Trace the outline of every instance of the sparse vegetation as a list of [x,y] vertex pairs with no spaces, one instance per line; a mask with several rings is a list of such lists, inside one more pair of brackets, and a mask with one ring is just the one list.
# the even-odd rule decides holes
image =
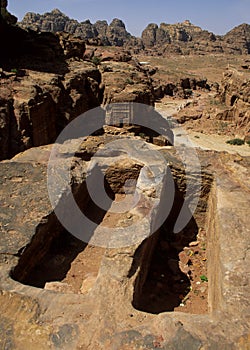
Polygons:
[[228,122],[222,121],[220,121],[216,123],[217,127],[217,132],[223,133],[227,131],[229,126]]
[[208,280],[207,276],[203,275],[201,275],[200,278],[202,282],[208,282]]
[[94,56],[91,60],[91,62],[97,66],[100,64],[101,60],[101,58],[96,56]]
[[128,78],[127,78],[125,82],[126,84],[133,85],[134,83],[134,81],[132,79]]
[[242,145],[245,143],[244,140],[238,138],[234,138],[236,139],[232,139],[225,142],[228,144],[233,145],[239,145],[237,146]]

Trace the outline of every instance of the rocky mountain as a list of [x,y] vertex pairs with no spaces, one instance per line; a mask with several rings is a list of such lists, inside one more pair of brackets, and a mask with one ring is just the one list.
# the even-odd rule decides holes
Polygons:
[[187,20],[182,23],[172,24],[161,23],[159,27],[157,24],[149,24],[146,29],[142,33],[142,39],[144,47],[149,50],[149,54],[153,54],[150,49],[157,49],[157,53],[176,53],[185,54],[196,53],[200,54],[209,53],[250,54],[250,25],[246,24],[243,24],[235,28],[224,36],[217,36],[211,32],[210,32],[192,24],[190,21]]
[[37,30],[41,31],[58,32],[64,31],[89,41],[90,43],[108,46],[123,46],[131,40],[137,45],[141,45],[140,39],[137,39],[127,32],[125,25],[121,20],[116,18],[108,25],[107,21],[103,20],[97,21],[94,25],[88,20],[81,22],[70,18],[57,9],[55,9],[42,15],[29,12],[24,17],[20,25],[22,28]]
[[125,25],[121,20],[116,18],[109,24],[104,19],[93,24],[88,20],[81,22],[70,18],[57,9],[42,15],[28,12],[20,23],[20,27],[41,31],[59,32],[64,31],[87,41],[91,44],[97,45],[114,46],[124,46],[136,52],[136,51],[143,50],[150,55],[166,54],[170,53],[185,54],[227,53],[230,54],[250,54],[250,24],[243,24],[233,29],[224,36],[219,36],[192,24],[191,22],[187,20],[181,23],[173,24],[162,23],[158,26],[155,22],[150,24],[143,30],[141,38],[137,38],[131,35],[126,29]]
[[223,38],[228,47],[233,51],[239,51],[240,47],[242,50],[242,52],[250,53],[250,25],[248,24],[242,24],[229,31]]

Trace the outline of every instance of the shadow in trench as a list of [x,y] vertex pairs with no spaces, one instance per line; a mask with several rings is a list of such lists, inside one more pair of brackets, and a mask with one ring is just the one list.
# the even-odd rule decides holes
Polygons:
[[[53,212],[47,219],[47,223],[39,225],[36,233],[28,247],[21,256],[18,264],[14,269],[12,273],[12,278],[17,281],[34,287],[43,288],[47,282],[62,281],[66,276],[71,267],[71,265],[78,255],[85,250],[88,244],[75,237],[63,228]],[[85,183],[83,183],[74,198],[84,214],[92,221],[99,225],[102,221],[107,212],[95,204],[88,194]],[[114,200],[115,195],[107,181],[104,179],[104,183],[106,191],[111,200]]]
[[[138,255],[143,255],[140,272],[135,282],[134,293],[132,305],[138,310],[154,314],[158,314],[163,312],[174,311],[175,307],[179,306],[184,297],[190,292],[190,280],[191,276],[182,272],[179,266],[179,254],[190,242],[195,240],[198,233],[198,227],[193,217],[183,230],[177,234],[173,234],[173,228],[183,204],[183,196],[180,191],[176,188],[174,204],[169,216],[158,232],[142,243],[135,255],[135,262],[130,271],[130,277],[137,270],[140,259]],[[150,262],[146,261],[148,258]]]

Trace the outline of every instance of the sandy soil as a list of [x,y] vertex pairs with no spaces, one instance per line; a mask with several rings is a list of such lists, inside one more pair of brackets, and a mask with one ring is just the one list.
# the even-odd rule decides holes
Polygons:
[[[245,144],[240,146],[227,144],[226,142],[230,139],[228,136],[211,134],[212,135],[209,135],[189,130],[187,131],[188,135],[188,136],[195,147],[207,150],[213,150],[221,152],[225,151],[232,154],[238,154],[242,156],[250,156],[250,148],[248,144]],[[178,135],[178,130],[176,134]]]
[[[248,144],[246,144],[239,146],[235,145],[231,145],[226,143],[230,138],[229,136],[214,134],[208,134],[194,131],[189,128],[187,130],[184,125],[180,125],[173,129],[176,145],[186,144],[184,135],[187,135],[188,139],[194,147],[206,150],[214,150],[220,152],[227,152],[233,154],[238,154],[242,156],[250,156],[250,148]],[[185,108],[185,104],[189,102],[188,100],[174,100],[166,99],[156,104],[156,109],[163,117],[167,118],[178,112],[179,108]]]

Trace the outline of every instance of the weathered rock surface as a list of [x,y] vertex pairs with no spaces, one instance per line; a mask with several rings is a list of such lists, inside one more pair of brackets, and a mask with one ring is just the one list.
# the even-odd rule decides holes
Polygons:
[[187,20],[181,23],[173,24],[161,23],[159,27],[157,24],[151,23],[143,30],[141,38],[136,38],[126,31],[125,24],[119,19],[115,19],[108,25],[107,21],[97,21],[94,25],[88,20],[80,23],[66,16],[57,9],[43,15],[32,13],[27,13],[20,24],[24,28],[29,28],[35,30],[56,32],[64,31],[75,35],[89,41],[90,44],[101,45],[125,46],[135,54],[144,49],[150,55],[168,54],[172,53],[179,54],[194,54],[217,53],[242,54],[246,54],[250,53],[250,24],[243,24],[233,29],[224,36],[219,36],[192,24],[191,22]]
[[140,41],[127,32],[125,25],[121,20],[116,18],[109,24],[105,21],[98,21],[93,25],[89,20],[79,23],[78,21],[71,19],[57,9],[43,15],[32,13],[27,13],[19,24],[24,28],[43,31],[54,32],[66,32],[89,41],[89,43],[96,44],[118,46],[123,46],[131,40],[139,43]]
[[152,86],[152,82],[146,70],[141,67],[134,61],[126,63],[122,62],[103,62],[100,66],[100,70],[102,74],[102,81],[105,87],[103,103],[108,104],[114,102],[134,102],[147,104],[152,105],[154,104],[154,99]]
[[[187,20],[182,23],[170,24],[163,23],[159,26],[156,24],[149,24],[142,34],[142,40],[146,50],[148,47],[148,54],[153,54],[153,50],[157,54],[168,54],[172,53],[187,54],[223,53],[236,54],[249,54],[249,45],[250,25],[246,24],[242,24],[241,26],[235,28],[224,36],[217,36],[190,23],[191,22]],[[154,48],[151,51],[150,48]]]
[[224,73],[220,86],[217,92],[213,90],[213,91],[207,94],[202,93],[202,96],[195,98],[176,114],[177,121],[182,124],[184,123],[188,128],[203,132],[212,133],[225,134],[232,137],[246,138],[246,142],[250,131],[250,118],[249,113],[250,105],[249,101],[250,89],[250,71],[244,67],[238,68],[229,67]]
[[[1,33],[0,42],[3,52],[0,58],[1,69],[0,76],[1,115],[0,113],[1,154],[0,159],[10,158],[17,153],[33,146],[39,146],[54,142],[57,136],[68,123],[81,114],[104,103],[106,104],[116,100],[120,102],[130,102],[135,101],[149,104],[153,104],[152,83],[147,73],[131,56],[127,50],[114,50],[110,51],[95,47],[89,54],[83,40],[66,33],[39,33],[24,30],[18,27],[10,25],[5,20],[0,28]],[[125,31],[124,24],[118,20],[113,20],[110,31],[115,41],[116,35]],[[98,63],[108,61],[110,69],[102,65],[98,67]],[[120,28],[117,32],[116,27]],[[109,70],[113,70],[112,74]]]
[[223,114],[217,115],[221,120],[235,123],[236,127],[236,133],[245,135],[250,133],[250,70],[246,71],[238,70],[235,69],[231,70],[230,69],[224,73],[224,78],[222,81],[222,87],[220,95],[222,102],[229,108]]
[[[1,108],[0,118],[1,148],[1,158],[6,159],[30,147],[48,144],[54,142],[60,131],[72,120],[83,113],[98,106],[102,103],[105,105],[114,102],[136,102],[154,105],[154,98],[151,81],[146,72],[133,62],[116,62],[112,61],[104,62],[97,68],[92,62],[72,60],[66,63],[68,71],[64,75],[27,70],[10,73],[3,70],[0,84]],[[124,59],[118,55],[114,59]]]
[[194,78],[184,77],[179,79],[173,80],[175,81],[162,78],[158,78],[156,73],[153,79],[153,83],[154,93],[155,99],[161,99],[165,96],[169,96],[174,98],[187,99],[191,97],[194,92],[199,91],[204,91],[209,92],[211,88],[209,84],[205,78]]
[[236,52],[249,54],[250,52],[250,25],[245,23],[234,28],[226,34],[223,38],[226,44],[228,52],[230,53],[234,53]]
[[[104,254],[97,279],[91,289],[83,294],[63,293],[29,286],[13,280],[10,276],[17,265],[15,276],[24,276],[42,256],[50,244],[62,229],[58,224],[50,206],[47,193],[46,164],[50,151],[49,147],[28,150],[11,161],[1,162],[1,192],[4,199],[1,217],[1,240],[0,271],[1,275],[0,292],[2,322],[0,324],[1,337],[0,344],[11,349],[35,348],[40,349],[109,349],[137,349],[138,347],[152,349],[198,349],[202,347],[213,350],[222,344],[225,349],[247,349],[249,341],[249,323],[247,311],[249,306],[249,287],[247,279],[248,268],[249,220],[247,213],[249,206],[249,200],[245,193],[249,190],[248,184],[241,181],[241,175],[245,178],[245,171],[249,164],[249,160],[243,158],[237,159],[228,155],[202,151],[199,155],[203,168],[203,198],[207,204],[208,187],[211,183],[211,170],[214,178],[207,210],[207,228],[209,233],[207,250],[209,291],[209,313],[204,315],[187,314],[180,312],[168,312],[156,315],[136,310],[132,305],[135,278],[150,262],[149,253],[154,245],[154,240],[145,241],[137,250],[137,246],[115,249],[107,249]],[[165,156],[177,178],[177,186],[182,191],[186,189],[181,175],[186,173],[173,150],[163,150]],[[72,161],[78,167],[82,175],[75,184],[83,182],[87,164],[82,159],[81,150]],[[69,160],[66,147],[58,160],[62,167],[66,159]],[[122,170],[122,162],[116,167],[116,171]],[[197,218],[203,207],[202,202]],[[81,186],[77,188],[83,194]],[[91,142],[87,145],[91,150]]]
[[1,119],[1,158],[4,159],[33,146],[38,146],[48,144],[54,142],[58,134],[67,123],[79,115],[94,107],[100,105],[101,99],[99,92],[99,85],[101,81],[101,77],[97,68],[91,63],[87,62],[79,64],[76,60],[68,64],[69,72],[62,76],[58,74],[38,72],[38,71],[25,70],[21,76],[17,73],[13,73],[10,77],[7,72],[3,72],[0,84],[0,95],[2,95],[0,121]]
[[[102,233],[102,219],[107,235],[115,227],[122,242],[127,231],[132,237],[142,237],[143,241],[120,247],[103,248],[100,255],[96,247],[71,237],[59,222],[48,199],[47,165],[52,149],[51,145],[37,147],[18,154],[11,160],[0,162],[2,209],[0,215],[0,347],[4,349],[106,349],[217,349],[249,349],[249,282],[248,278],[249,256],[249,158],[199,151],[201,166],[201,191],[197,190],[197,174],[193,168],[189,175],[180,158],[187,147],[177,150],[152,146],[157,155],[147,156],[146,147],[133,146],[133,140],[139,141],[137,126],[129,126],[125,129],[107,126],[104,135],[88,137],[85,141],[71,140],[62,145],[50,169],[56,176],[50,195],[55,194],[56,209],[60,208],[61,199],[68,198],[68,191],[55,192],[60,185],[64,190],[65,180],[70,187],[78,205],[84,213],[98,225],[96,233]],[[2,65],[0,87],[0,136],[1,158],[7,158],[27,148],[53,142],[60,130],[79,114],[103,103],[131,101],[153,104],[154,98],[163,94],[185,97],[196,89],[207,96],[205,80],[186,78],[166,85],[159,81],[152,84],[154,69],[140,65],[128,52],[109,51],[94,47],[86,54],[83,41],[63,33],[56,35],[31,33],[7,26],[6,19],[0,30],[21,45],[13,47],[1,41],[8,48],[6,56],[0,58]],[[190,258],[183,253],[175,260],[169,251],[173,225],[179,214],[189,181],[192,190],[187,199],[201,196],[192,219],[191,233],[196,242],[192,245],[184,234],[186,251],[196,254],[198,241],[195,232],[205,229],[208,234],[205,246],[207,263],[208,296],[208,312],[203,315],[181,312],[182,304],[177,311],[152,312],[140,311],[141,299],[149,306],[162,294],[164,275],[159,276],[155,289],[150,289],[148,301],[142,293],[159,237],[159,232],[145,239],[157,223],[159,201],[170,197],[164,175],[169,167],[175,183],[175,201],[169,219],[164,222],[163,229],[165,239],[161,247],[159,256],[168,252],[168,264],[175,274],[174,284],[178,291],[176,297],[180,301],[185,299],[180,291],[183,280],[178,281],[179,265],[188,280]],[[227,110],[218,117],[224,122],[234,121],[240,128],[249,129],[249,94],[248,67],[242,67],[242,71],[228,71],[224,76],[220,97]],[[109,192],[109,201],[114,198],[118,207],[126,192],[133,204],[136,196],[129,197],[136,186],[141,196],[139,205],[124,214],[100,211],[87,192],[86,175],[92,175],[92,187],[98,190],[103,183],[95,178],[95,168],[106,170],[105,188]],[[94,27],[88,22],[82,23],[78,33],[87,32],[94,44],[96,32],[112,41],[116,45],[122,45],[125,28],[121,21],[115,20],[110,29],[106,22],[97,22]],[[165,28],[163,24],[160,31],[153,25],[148,40],[151,46],[156,37],[162,43],[174,40],[180,45],[192,42],[188,30]],[[207,104],[198,104],[195,114],[189,116],[193,123],[203,119]],[[69,280],[64,280],[68,270],[83,252],[83,258]],[[214,41],[213,37],[196,29],[191,35],[204,35],[204,40]],[[74,225],[76,219],[70,208],[63,212]],[[126,153],[113,144],[118,140],[130,150]],[[104,123],[104,114],[95,116],[101,128]],[[65,24],[60,23],[61,13],[56,12],[57,28]],[[43,23],[45,29],[55,30],[52,19],[50,24]],[[31,51],[19,51],[31,40]],[[69,184],[62,169],[70,169]],[[47,55],[50,62],[41,62],[41,53]],[[152,138],[155,144],[163,145],[165,140]],[[175,249],[178,253],[181,243],[176,236]],[[214,123],[209,111],[205,112],[207,119]],[[78,269],[83,266],[88,273],[83,275]],[[129,227],[137,219],[137,229]],[[79,285],[73,288],[71,284],[79,279]],[[93,155],[97,156],[94,165],[90,162]],[[86,260],[85,252],[95,259]],[[147,217],[153,203],[155,210]],[[14,58],[22,52],[21,61]],[[159,151],[167,162],[162,163]],[[186,27],[193,26],[188,22],[184,22]],[[88,61],[81,60],[84,53]],[[199,45],[199,53],[204,51]],[[88,271],[94,266],[96,271]],[[78,23],[71,23],[72,28]]]

